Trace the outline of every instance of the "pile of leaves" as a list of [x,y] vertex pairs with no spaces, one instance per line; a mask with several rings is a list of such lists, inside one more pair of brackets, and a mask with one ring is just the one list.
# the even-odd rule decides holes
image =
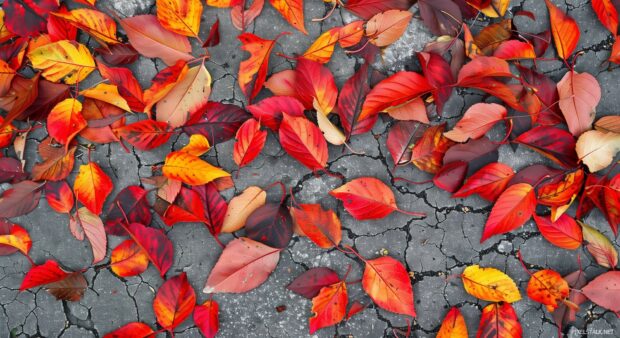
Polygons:
[[[580,36],[579,24],[549,0],[545,0],[550,24],[545,32],[527,32],[514,25],[514,16],[536,21],[534,13],[521,10],[510,13],[508,0],[420,0],[411,12],[412,0],[326,0],[330,15],[338,7],[360,18],[324,32],[300,55],[277,53],[279,35],[270,40],[245,31],[266,6],[263,0],[206,0],[207,6],[228,8],[246,57],[239,65],[238,83],[248,102],[244,107],[209,100],[212,79],[206,66],[210,48],[220,43],[219,20],[213,24],[204,40],[200,35],[203,0],[156,0],[156,14],[125,17],[109,8],[98,8],[95,0],[41,1],[5,0],[0,13],[0,128],[0,181],[11,184],[0,196],[0,254],[22,253],[33,265],[23,278],[20,290],[42,287],[58,299],[79,302],[88,285],[82,271],[66,271],[57,261],[36,262],[28,255],[33,244],[26,229],[8,219],[30,213],[43,197],[52,209],[67,216],[70,232],[77,240],[88,240],[92,248],[93,266],[107,259],[107,268],[120,277],[138,276],[152,264],[164,280],[152,304],[158,324],[133,322],[106,335],[110,337],[147,337],[155,332],[172,331],[189,317],[207,338],[217,334],[219,306],[213,294],[246,292],[260,286],[277,266],[281,252],[295,236],[305,237],[322,249],[334,249],[357,260],[364,268],[361,285],[369,299],[348,300],[347,286],[355,282],[326,267],[312,268],[295,279],[287,288],[312,301],[309,333],[342,322],[371,305],[409,317],[415,317],[411,274],[401,262],[388,256],[369,258],[342,243],[341,223],[335,211],[298,201],[280,181],[266,187],[251,186],[227,202],[219,192],[234,187],[232,175],[201,158],[216,144],[234,139],[233,160],[241,169],[259,156],[271,131],[287,154],[317,175],[340,176],[346,183],[330,192],[356,220],[377,220],[397,211],[420,219],[424,213],[400,210],[388,185],[373,177],[346,177],[328,170],[328,146],[346,146],[357,135],[370,132],[380,115],[393,120],[386,142],[395,166],[412,166],[433,176],[434,185],[460,199],[476,194],[493,204],[480,241],[518,229],[533,218],[543,238],[566,251],[584,247],[599,265],[611,270],[589,281],[581,270],[564,277],[549,268],[531,273],[526,294],[552,312],[559,330],[572,321],[585,300],[620,314],[618,254],[612,242],[595,227],[583,223],[584,216],[598,208],[616,236],[620,222],[620,176],[611,164],[620,148],[620,115],[597,117],[595,109],[602,95],[596,77],[573,70],[582,52],[576,50]],[[511,304],[522,298],[514,280],[495,268],[472,265],[459,275],[468,294],[491,303],[483,308],[478,337],[521,337],[521,327]],[[223,250],[204,286],[208,300],[199,304],[185,273],[169,276],[174,256],[173,244],[162,229],[152,226],[156,216],[168,226],[184,222],[203,223]],[[182,132],[190,137],[184,148],[167,154],[162,165],[153,167],[153,176],[111,195],[114,182],[89,155],[100,144],[119,142],[125,150],[151,151]],[[416,55],[421,72],[401,71],[387,77],[372,66],[383,49],[401,38],[416,12],[436,38]],[[443,108],[457,87],[484,93],[483,100],[470,106],[451,129],[442,119]],[[517,171],[498,161],[498,147],[528,147],[548,159]],[[327,65],[337,47],[360,61],[354,74],[339,89]],[[303,0],[272,0],[268,1],[298,33],[307,34]],[[144,89],[126,66],[141,57],[161,59],[166,65]],[[617,4],[610,0],[592,0],[592,8],[614,40],[618,32]],[[439,337],[467,337],[465,321],[457,308],[453,308],[439,330]],[[26,172],[25,148],[28,132],[45,127],[48,136],[37,146],[40,159]],[[557,83],[538,70],[537,63],[561,60],[566,70]],[[270,57],[294,59],[295,68],[268,75]],[[108,254],[107,235],[127,238]],[[614,43],[608,62],[620,62],[620,43]],[[281,187],[280,202],[268,202],[268,190]],[[79,83],[97,73],[103,80],[86,88]],[[220,233],[236,233],[236,238],[225,244],[219,241]],[[99,46],[91,49],[79,41],[90,38]],[[189,39],[196,39],[204,48],[193,51]],[[490,130],[505,136],[492,141]],[[261,92],[271,92],[269,97],[255,101]]]

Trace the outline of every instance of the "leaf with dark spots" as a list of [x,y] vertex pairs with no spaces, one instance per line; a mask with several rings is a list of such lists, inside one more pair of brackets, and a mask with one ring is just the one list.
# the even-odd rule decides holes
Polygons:
[[201,134],[207,137],[211,146],[228,140],[234,137],[240,125],[252,116],[240,107],[230,104],[226,104],[215,102],[209,102],[201,111],[195,114],[197,118],[189,121],[183,128],[183,131],[189,134]]
[[278,248],[283,248],[287,246],[293,234],[292,223],[291,217],[287,208],[279,204],[269,203],[255,210],[248,218],[245,225],[246,235],[252,239],[263,243],[271,247]]
[[126,225],[131,223],[150,224],[152,216],[147,198],[147,191],[140,187],[135,186],[129,186],[121,190],[110,205],[105,223],[106,233],[113,235],[122,236],[127,234],[122,224]]

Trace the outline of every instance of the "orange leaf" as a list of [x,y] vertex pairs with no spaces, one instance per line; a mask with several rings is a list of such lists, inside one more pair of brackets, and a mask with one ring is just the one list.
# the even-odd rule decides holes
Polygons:
[[111,253],[110,264],[110,268],[114,274],[120,277],[127,277],[139,275],[148,268],[149,260],[147,253],[131,239],[127,239],[114,248]]
[[162,70],[152,79],[150,88],[144,91],[144,101],[145,105],[144,112],[150,115],[152,106],[165,97],[176,85],[180,81],[184,78],[188,70],[187,64],[184,60],[179,60],[174,64]]
[[436,338],[468,338],[468,333],[466,323],[464,318],[460,311],[457,307],[452,307],[450,311],[446,315],[443,321]]
[[343,281],[321,288],[319,294],[312,299],[312,310],[313,316],[309,318],[309,333],[312,334],[318,330],[325,327],[332,326],[342,321],[345,315],[348,301],[346,283]]
[[321,34],[304,53],[302,57],[306,59],[324,64],[330,61],[330,60],[335,48],[335,46],[339,40],[341,27],[335,27],[328,30]]
[[565,175],[563,179],[558,182],[552,182],[541,186],[538,190],[538,203],[547,206],[557,207],[565,205],[571,201],[579,192],[583,186],[585,175],[583,169],[579,169]]
[[49,135],[62,144],[68,145],[73,138],[83,129],[88,125],[81,114],[82,105],[77,99],[69,98],[62,101],[52,108],[47,119],[47,126]]
[[442,166],[445,153],[453,144],[451,140],[444,136],[443,132],[447,124],[443,124],[433,126],[425,130],[420,139],[415,144],[412,150],[411,162],[421,170],[434,174],[438,172]]
[[564,280],[560,274],[555,271],[549,269],[545,269],[532,274],[527,287],[527,295],[533,300],[545,305],[549,312],[553,312],[558,306],[558,301],[564,301],[569,295],[569,291],[570,291],[568,283]]
[[39,180],[58,181],[66,178],[71,172],[74,166],[75,160],[75,154],[77,147],[73,146],[67,151],[63,148],[53,144],[51,138],[48,138],[39,144],[39,153],[43,161],[34,165],[32,169],[32,175],[33,179],[39,181]]
[[125,111],[132,111],[128,104],[126,100],[120,95],[117,86],[104,83],[101,83],[93,87],[80,92],[80,95],[83,95],[85,97],[94,99],[108,103]]
[[423,76],[415,72],[401,71],[381,81],[373,88],[367,96],[362,108],[362,112],[360,113],[359,120],[362,120],[370,116],[385,110],[390,107],[398,106],[420,97],[425,94],[430,93],[433,88]]
[[162,170],[164,176],[173,179],[179,180],[189,185],[200,185],[208,183],[218,178],[222,177],[231,176],[227,172],[204,161],[197,156],[180,151],[176,151],[167,155]]
[[107,44],[115,44],[119,43],[116,34],[116,24],[114,20],[107,15],[95,9],[83,8],[79,8],[66,13],[58,12],[56,13],[52,12],[53,15],[67,21],[76,27],[84,31],[90,35],[103,45],[107,47]]
[[362,279],[362,284],[363,288],[373,301],[381,308],[389,311],[414,317],[416,316],[413,300],[413,291],[411,286],[410,277],[402,263],[391,257],[386,256],[366,261],[365,268]]
[[601,23],[614,35],[616,35],[618,31],[618,13],[616,8],[612,0],[592,0],[591,2],[593,10],[597,15]]
[[529,220],[532,215],[536,205],[536,196],[533,187],[527,183],[519,183],[511,186],[499,196],[486,222],[484,230],[480,241],[481,243],[492,236],[505,233],[513,230],[519,227]]
[[492,303],[483,308],[479,326],[476,336],[476,338],[489,338],[493,337],[502,338],[522,338],[522,329],[516,313],[510,303]]
[[338,245],[342,238],[341,222],[336,214],[333,210],[325,210],[318,204],[300,204],[296,207],[291,207],[290,212],[293,219],[294,223],[301,231],[305,235],[320,248],[331,248]]
[[543,237],[553,244],[559,247],[570,250],[574,250],[580,247],[583,240],[583,237],[581,227],[576,223],[574,219],[567,215],[563,214],[554,222],[547,216],[540,216],[534,215],[534,219]]
[[592,128],[592,124],[596,113],[595,109],[599,102],[601,97],[601,89],[598,82],[595,77],[588,73],[578,73],[574,71],[568,71],[558,83],[557,87],[559,95],[559,100],[558,104],[570,131],[574,136],[578,136],[584,132]]
[[234,197],[230,200],[223,222],[221,230],[223,232],[227,232],[231,233],[240,229],[244,226],[248,217],[257,209],[265,204],[267,193],[261,188],[254,186],[250,186],[244,190],[241,194]]
[[166,280],[159,288],[153,302],[153,310],[158,323],[165,329],[170,331],[175,328],[191,315],[196,302],[196,298],[195,293],[192,287],[188,282],[186,272],[182,273]]
[[199,32],[201,16],[203,11],[201,0],[156,0],[157,14],[157,18],[164,27],[170,31],[183,35],[197,37]]
[[74,192],[78,201],[79,201],[90,210],[93,214],[97,215],[101,214],[104,202],[113,189],[113,184],[111,180],[99,166],[93,162],[88,163],[80,166],[78,175],[76,177],[73,187]]
[[16,74],[15,70],[10,67],[4,60],[0,60],[0,97],[8,93],[11,87],[11,83],[13,79]]
[[[267,74],[269,57],[276,42],[280,35],[273,40],[267,40],[250,33],[243,33],[237,37],[241,42],[241,48],[250,53],[250,57],[240,63],[239,68],[238,79],[239,85],[250,104],[253,99],[261,90],[265,81]],[[254,84],[251,83],[254,78]]]
[[365,34],[369,39],[371,43],[379,47],[384,47],[390,45],[401,37],[407,28],[410,21],[414,13],[404,10],[398,10],[394,9],[377,14],[370,19],[366,24]]
[[559,57],[565,60],[572,54],[577,45],[579,39],[580,33],[579,27],[574,19],[567,15],[549,0],[545,0],[550,16],[550,24],[557,53]]
[[9,236],[9,238],[2,240],[9,243],[0,244],[0,255],[9,255],[19,251],[23,253],[28,254],[32,246],[32,241],[28,233],[25,229],[18,225],[12,223],[8,221],[0,220],[0,237]]
[[456,142],[466,142],[469,138],[476,139],[481,137],[493,127],[495,123],[504,119],[507,114],[506,108],[498,104],[492,103],[477,103],[468,108],[467,110],[451,131],[444,133],[444,136]]
[[250,163],[256,158],[263,148],[265,144],[268,132],[260,130],[260,123],[254,119],[249,119],[243,123],[239,129],[237,130],[236,139],[233,150],[233,159],[238,166],[242,167]]
[[304,19],[303,0],[270,0],[270,2],[275,9],[294,27],[303,33],[308,34],[305,28]]

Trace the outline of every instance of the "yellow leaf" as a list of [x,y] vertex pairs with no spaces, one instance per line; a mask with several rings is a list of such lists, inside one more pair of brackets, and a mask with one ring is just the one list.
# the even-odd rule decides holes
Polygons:
[[103,83],[101,83],[93,88],[87,89],[81,92],[80,91],[80,95],[90,98],[105,102],[122,109],[126,111],[131,111],[126,100],[120,95],[117,86]]
[[169,153],[166,158],[162,170],[164,176],[181,181],[189,185],[200,185],[208,183],[218,178],[222,177],[231,176],[227,172],[204,161],[197,156],[180,151]]
[[158,102],[156,106],[157,110],[156,121],[166,122],[173,128],[183,126],[191,117],[195,113],[208,102],[208,98],[211,90],[211,76],[203,64],[189,69],[183,79],[177,83],[167,95]]
[[207,0],[207,5],[220,8],[227,8],[232,6],[232,0]]
[[119,43],[116,34],[117,27],[115,21],[107,15],[95,9],[81,8],[64,13],[51,13],[55,16],[61,18],[76,27],[84,31],[90,35],[103,45],[107,47],[107,44],[115,44]]
[[492,0],[490,5],[480,11],[487,16],[492,18],[503,17],[505,14],[510,3],[510,0]]
[[306,51],[303,55],[304,58],[321,63],[326,63],[330,60],[335,48],[336,43],[338,42],[339,38],[340,27],[336,27],[327,31],[320,35]]
[[5,14],[3,9],[0,8],[0,42],[3,42],[9,39],[15,35],[9,31],[4,22],[4,18]]
[[221,231],[229,233],[239,230],[244,226],[247,219],[253,211],[262,206],[266,203],[266,192],[261,188],[254,186],[250,186],[243,191],[240,195],[233,197],[229,203],[226,215],[225,215]]
[[494,268],[484,268],[477,265],[473,265],[468,267],[463,271],[462,278],[465,289],[469,294],[479,299],[494,302],[502,301],[512,303],[521,299],[520,293],[515,283],[509,276]]
[[197,37],[199,32],[201,15],[203,10],[202,4],[200,0],[156,0],[157,12],[157,18],[164,27],[173,32],[183,35]]
[[85,45],[77,43],[73,43],[67,40],[63,40],[43,46],[42,46],[30,52],[28,56],[34,68],[43,70],[42,75],[51,82],[58,82],[64,79],[64,82],[68,84],[74,84],[83,80],[96,68],[91,54]]
[[586,164],[591,172],[595,172],[605,168],[610,165],[613,160],[615,155],[620,151],[620,134],[618,134],[611,132],[606,133],[598,130],[589,130],[580,135],[576,145],[576,151],[579,158],[584,164]]
[[211,147],[208,140],[204,135],[198,134],[194,134],[190,136],[189,143],[180,150],[181,151],[190,154],[194,156],[200,156],[209,151]]

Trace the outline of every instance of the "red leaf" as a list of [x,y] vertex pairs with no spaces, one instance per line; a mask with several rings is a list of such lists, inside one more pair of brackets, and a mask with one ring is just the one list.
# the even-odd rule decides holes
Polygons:
[[449,35],[451,36],[457,34],[460,24],[462,21],[462,14],[457,4],[449,0],[425,0],[419,2],[420,15],[425,24],[430,30],[434,34],[439,36],[444,35]]
[[74,205],[74,200],[75,198],[73,192],[67,182],[63,180],[59,181],[50,181],[46,182],[45,187],[45,196],[47,201],[51,208],[60,213],[70,213]]
[[483,308],[479,326],[476,336],[476,338],[486,338],[490,337],[507,338],[518,338],[522,337],[522,329],[516,313],[510,303],[492,303]]
[[546,216],[540,216],[534,215],[534,219],[543,237],[553,244],[559,247],[570,250],[574,250],[580,247],[583,240],[581,228],[575,221],[574,219],[564,213],[554,222],[551,221],[550,217]]
[[362,106],[365,99],[370,90],[369,84],[368,65],[364,63],[356,73],[345,82],[340,93],[337,104],[337,110],[343,129],[348,140],[353,135],[362,134],[368,132],[374,125],[377,118],[376,114],[368,118],[364,119],[359,118]]
[[270,274],[276,267],[279,260],[279,254],[282,249],[276,249],[250,239],[242,237],[231,241],[226,246],[210,274],[204,287],[203,292],[208,293],[241,293],[249,291],[259,286],[266,281]]
[[343,281],[322,288],[317,296],[312,299],[312,308],[311,310],[313,314],[309,319],[309,333],[312,334],[322,328],[335,325],[343,320],[345,316],[348,300],[346,283]]
[[23,181],[13,185],[10,189],[5,190],[0,197],[0,218],[12,218],[27,214],[36,208],[39,202],[41,195],[41,191],[45,183],[36,183],[32,181]]
[[174,329],[192,314],[196,301],[195,293],[191,285],[188,283],[186,273],[184,272],[167,280],[160,286],[153,302],[153,309],[158,323],[165,329],[170,331]]
[[104,338],[125,338],[129,337],[134,338],[145,338],[149,337],[155,333],[148,325],[140,322],[133,322],[125,325],[105,335]]
[[549,11],[550,19],[550,24],[557,52],[559,57],[565,60],[572,54],[577,45],[580,34],[579,27],[574,19],[567,15],[549,0],[545,0],[545,2]]
[[513,141],[522,144],[546,156],[555,162],[567,168],[572,168],[576,166],[577,162],[577,155],[575,151],[575,139],[571,134],[564,130],[559,128],[547,126],[538,126],[522,134]]
[[[32,246],[32,241],[27,231],[19,225],[8,222],[10,221],[1,220],[0,218],[0,239],[3,238],[7,239],[7,241],[0,245],[0,256],[5,255],[9,255],[19,251],[24,254],[28,254]],[[9,242],[13,241],[18,245],[13,245]]]
[[139,55],[137,51],[129,44],[118,43],[120,44],[109,45],[107,49],[105,48],[99,48],[95,49],[99,54],[104,61],[109,64],[115,66],[133,63],[138,59]]
[[344,8],[352,12],[356,15],[364,19],[368,20],[373,16],[379,13],[384,12],[388,10],[395,9],[406,10],[410,8],[412,4],[412,0],[348,0],[344,6]]
[[309,169],[315,171],[325,168],[328,158],[327,143],[322,133],[319,128],[304,117],[294,117],[284,113],[283,121],[280,126],[279,133],[280,143],[286,152]]
[[391,127],[386,140],[386,145],[390,153],[395,166],[407,164],[411,161],[412,153],[412,148],[423,135],[425,130],[427,129],[426,125],[416,121],[398,121]]
[[425,130],[422,136],[412,149],[412,153],[411,162],[421,170],[434,174],[438,172],[442,165],[444,155],[453,142],[442,135],[446,125],[444,122],[444,124],[433,126]]
[[477,103],[468,108],[467,110],[451,131],[444,133],[444,136],[456,142],[465,142],[470,138],[477,139],[485,135],[496,123],[505,119],[507,114],[506,108],[498,104],[492,103]]
[[303,0],[269,0],[273,7],[294,27],[303,33],[307,35],[308,34],[305,28],[304,19]]
[[149,260],[153,263],[160,273],[163,277],[173,263],[173,247],[172,243],[165,234],[161,230],[148,227],[138,223],[131,223],[126,229],[131,238],[146,252],[149,257]]
[[3,5],[5,16],[5,24],[10,31],[24,37],[38,35],[47,31],[47,19],[50,12],[55,11],[59,8],[59,4],[57,0],[28,1],[20,0],[6,0]]
[[173,204],[168,206],[161,217],[166,225],[171,226],[177,223],[188,222],[201,222],[205,221],[204,214],[204,206],[200,195],[195,191],[185,187],[181,187],[180,191]]
[[219,330],[219,307],[218,303],[212,300],[207,300],[201,305],[196,305],[194,309],[193,319],[195,324],[199,328],[201,333],[207,338],[214,338]]
[[215,183],[211,182],[205,185],[192,187],[192,189],[200,195],[202,201],[206,224],[211,234],[215,236],[220,233],[223,225],[224,218],[227,212],[228,206],[226,202],[219,192]]
[[238,1],[237,0],[238,4],[234,5],[230,12],[232,23],[237,29],[244,31],[260,14],[264,6],[264,0],[253,0],[251,4],[248,9],[243,8],[245,7],[246,0],[242,1]]
[[318,204],[300,204],[295,207],[290,207],[290,213],[295,224],[304,235],[321,248],[331,248],[338,245],[342,239],[341,226],[340,220],[333,210],[325,210]]
[[249,119],[243,123],[239,129],[237,130],[236,139],[233,150],[233,159],[238,166],[242,167],[250,163],[257,157],[264,147],[268,132],[260,130],[260,123],[254,119]]
[[368,118],[380,112],[384,111],[388,108],[401,105],[418,98],[425,94],[429,93],[433,88],[423,76],[417,73],[405,71],[401,71],[378,83],[370,92],[367,96],[363,106],[359,118],[360,120]]
[[110,268],[115,275],[122,277],[127,277],[139,275],[148,269],[149,262],[148,255],[132,239],[127,239],[114,248],[111,253],[110,264]]
[[147,197],[148,192],[139,186],[132,185],[125,188],[118,193],[108,209],[107,216],[105,224],[106,232],[112,235],[123,236],[128,235],[121,224],[141,223],[142,224],[150,224],[152,218]]
[[612,0],[592,0],[592,7],[599,19],[602,24],[614,35],[616,35],[618,31],[618,14],[615,6]]
[[513,168],[501,163],[496,162],[488,164],[470,176],[462,187],[451,196],[456,197],[467,197],[473,194],[477,194],[483,198],[492,202],[496,200],[499,195],[503,192],[514,175]]
[[151,150],[160,146],[167,142],[172,135],[172,131],[168,124],[164,122],[154,121],[156,120],[147,119],[123,126],[114,130],[119,137],[138,149],[143,150]]
[[457,307],[452,307],[450,311],[446,315],[443,321],[436,338],[468,338],[468,333],[466,323],[464,318],[460,311]]
[[455,161],[447,164],[443,166],[437,174],[433,177],[433,181],[435,185],[439,188],[451,193],[453,193],[458,190],[461,186],[466,175],[468,170],[468,166],[467,162],[461,161]]
[[60,268],[57,262],[53,260],[47,260],[44,264],[40,265],[34,265],[26,274],[20,286],[20,291],[44,285],[55,282],[60,281],[66,278],[69,274]]
[[243,122],[251,117],[246,111],[239,107],[231,104],[225,104],[217,102],[210,102],[196,114],[196,118],[191,120],[183,127],[183,131],[188,134],[200,134],[206,137],[212,146],[230,139],[234,137],[236,132]]
[[420,52],[418,55],[418,59],[421,65],[423,73],[427,79],[430,85],[434,88],[432,92],[435,103],[437,107],[437,113],[442,116],[444,103],[450,98],[453,88],[452,86],[455,82],[450,66],[443,57],[435,53]]
[[620,271],[609,271],[598,276],[587,284],[582,290],[583,294],[596,304],[617,314],[620,313]]
[[304,106],[298,99],[288,96],[274,96],[262,100],[259,102],[246,107],[254,117],[256,119],[260,121],[260,124],[269,128],[274,131],[278,130],[283,117],[283,112],[291,116],[298,117],[304,117]]
[[102,77],[109,80],[111,84],[117,86],[119,93],[127,102],[130,108],[134,111],[142,112],[145,107],[142,88],[130,70],[126,68],[115,68],[106,66],[105,64],[99,61],[97,63],[98,69]]
[[362,287],[374,302],[380,307],[385,310],[414,317],[416,316],[413,300],[413,291],[411,285],[409,274],[403,265],[395,259],[388,256],[382,257],[366,261],[364,273],[362,279]]
[[216,20],[210,28],[208,37],[205,40],[202,46],[204,48],[217,46],[220,42],[220,38],[219,25],[220,22],[218,17]]
[[492,236],[505,233],[513,230],[519,227],[529,220],[533,213],[536,205],[536,196],[533,187],[526,183],[520,183],[511,186],[500,195],[493,208],[486,222],[483,234],[480,241],[481,243]]
[[308,299],[311,299],[317,296],[322,288],[339,282],[340,280],[336,272],[326,267],[319,267],[317,268],[312,268],[306,271],[293,280],[286,288]]
[[250,33],[243,33],[237,37],[241,42],[241,48],[250,53],[250,57],[246,60],[242,61],[239,66],[238,80],[240,87],[250,104],[253,99],[261,90],[266,79],[267,74],[269,57],[274,46],[280,35],[273,40],[267,40]]
[[577,195],[583,186],[585,172],[581,169],[567,173],[563,178],[557,182],[553,181],[549,183],[541,185],[538,189],[538,203],[546,206],[557,207],[563,206],[570,203]]
[[378,179],[371,177],[362,177],[353,180],[340,187],[330,191],[330,195],[342,201],[345,208],[354,218],[358,220],[379,219],[385,217],[395,211],[418,217],[426,216],[422,213],[401,211],[397,206],[394,195],[390,188]]
[[287,247],[293,235],[292,220],[287,208],[275,203],[268,203],[254,210],[245,222],[246,236],[249,238],[267,245],[274,248],[283,248]]
[[329,114],[332,111],[336,104],[338,92],[332,73],[327,67],[317,62],[305,59],[300,59],[297,64],[295,71],[296,73],[294,87],[298,98],[302,103],[306,109],[310,109],[314,108],[325,115]]

